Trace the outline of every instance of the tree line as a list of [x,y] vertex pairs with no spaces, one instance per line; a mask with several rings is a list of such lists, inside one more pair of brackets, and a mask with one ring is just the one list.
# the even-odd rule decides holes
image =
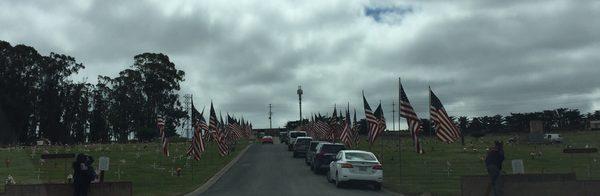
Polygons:
[[0,41],[0,144],[30,144],[41,138],[60,144],[72,144],[88,142],[126,142],[131,138],[140,141],[147,141],[157,137],[156,120],[157,115],[164,116],[168,136],[176,135],[175,129],[187,115],[179,100],[180,83],[184,80],[185,72],[176,68],[167,55],[156,53],[142,53],[133,57],[133,64],[113,77],[98,75],[97,83],[93,84],[86,81],[74,81],[73,76],[86,67],[81,63],[77,62],[75,58],[64,54],[51,53],[47,55],[40,54],[32,47],[24,45],[12,45],[5,41]]

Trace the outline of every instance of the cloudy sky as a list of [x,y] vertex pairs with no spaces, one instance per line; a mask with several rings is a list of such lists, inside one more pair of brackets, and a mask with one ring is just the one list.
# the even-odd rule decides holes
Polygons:
[[283,126],[286,121],[298,118],[298,99],[296,91],[299,84],[304,89],[303,104],[304,116],[315,112],[330,113],[334,105],[356,107],[359,117],[363,116],[361,94],[363,89],[373,108],[381,101],[391,128],[392,101],[397,100],[399,76],[411,101],[421,117],[427,117],[428,91],[429,84],[445,105],[450,115],[475,116],[535,111],[562,107],[577,108],[585,112],[600,109],[600,1],[467,1],[372,1],[364,0],[266,1],[260,0],[224,1],[216,0],[194,1],[119,1],[99,0],[45,1],[2,0],[0,4],[0,40],[33,46],[43,54],[54,52],[72,55],[87,67],[74,80],[96,83],[96,75],[116,76],[118,72],[133,64],[133,55],[145,52],[166,53],[178,67],[187,73],[181,94],[193,92],[195,104],[201,108],[213,100],[218,110],[243,115],[252,120],[257,127],[268,127],[268,104],[273,104],[274,126]]

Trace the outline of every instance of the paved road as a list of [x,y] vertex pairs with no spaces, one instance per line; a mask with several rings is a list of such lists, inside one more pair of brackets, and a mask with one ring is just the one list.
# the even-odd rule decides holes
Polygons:
[[311,172],[308,166],[305,165],[303,158],[292,158],[291,152],[287,151],[285,145],[277,142],[273,145],[267,144],[263,145],[259,144],[252,145],[239,161],[212,186],[201,195],[216,196],[243,195],[254,196],[282,195],[289,196],[304,196],[308,195],[315,196],[327,196],[338,195],[351,196],[358,195],[362,196],[367,195],[394,195],[384,190],[382,191],[374,191],[371,187],[367,186],[339,189],[332,184],[327,182],[324,175],[316,175]]

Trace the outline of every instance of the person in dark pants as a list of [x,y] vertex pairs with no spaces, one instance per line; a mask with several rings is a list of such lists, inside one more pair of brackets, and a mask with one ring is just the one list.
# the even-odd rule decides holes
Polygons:
[[78,154],[75,161],[72,166],[74,171],[73,178],[74,196],[87,196],[89,192],[90,183],[95,177],[95,172],[92,166],[93,158],[84,154]]
[[497,196],[502,196],[502,191],[501,189],[502,185],[501,176],[502,164],[505,158],[504,154],[503,145],[500,141],[495,141],[493,147],[489,151],[485,160],[486,168],[491,180],[492,195]]

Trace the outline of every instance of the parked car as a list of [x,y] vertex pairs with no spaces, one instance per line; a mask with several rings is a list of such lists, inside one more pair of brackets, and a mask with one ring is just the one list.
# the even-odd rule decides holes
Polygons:
[[329,165],[329,170],[326,177],[329,182],[334,182],[338,188],[342,187],[346,183],[350,182],[361,183],[368,183],[373,185],[376,190],[380,190],[383,179],[383,167],[374,154],[370,152],[358,150],[342,150],[336,155],[334,160]]
[[280,143],[283,143],[281,144],[286,143],[287,145],[287,132],[279,132],[279,137]]
[[293,150],[293,146],[295,142],[297,137],[302,137],[307,136],[307,133],[303,131],[289,131],[288,134],[288,151],[292,151]]
[[294,147],[293,156],[294,158],[302,156],[306,156],[306,153],[310,143],[312,140],[312,138],[310,137],[297,137],[293,149]]
[[263,136],[261,139],[261,143],[263,144],[268,143],[273,144],[273,140],[272,136]]
[[310,166],[312,164],[313,160],[316,150],[317,145],[320,143],[324,143],[326,141],[311,141],[309,145],[308,149],[305,156],[305,163]]
[[547,141],[551,143],[562,143],[562,139],[563,140],[561,136],[559,135],[561,134],[545,134],[544,137],[546,140]]
[[313,160],[311,170],[315,173],[317,174],[324,170],[330,169],[329,168],[329,163],[332,161],[339,151],[344,150],[345,150],[345,148],[344,144],[338,143],[319,143],[316,148],[316,151]]

